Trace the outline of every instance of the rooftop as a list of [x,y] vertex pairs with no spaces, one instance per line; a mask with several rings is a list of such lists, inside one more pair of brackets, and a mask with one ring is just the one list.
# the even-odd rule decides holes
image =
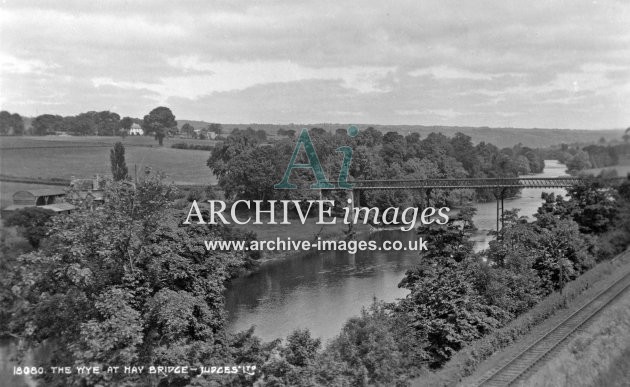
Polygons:
[[36,189],[24,190],[18,191],[14,193],[14,197],[16,195],[25,193],[25,192],[37,197],[46,196],[56,196],[65,195],[66,193],[65,189],[61,188],[46,188],[42,189]]

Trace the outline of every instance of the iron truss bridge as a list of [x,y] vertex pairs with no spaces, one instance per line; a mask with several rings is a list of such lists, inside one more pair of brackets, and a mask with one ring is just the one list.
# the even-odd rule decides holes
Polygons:
[[[471,189],[488,188],[492,189],[517,188],[565,188],[573,186],[589,180],[588,178],[574,177],[532,178],[525,177],[523,178],[476,178],[454,179],[433,179],[411,180],[360,180],[348,182],[352,185],[352,190],[380,190],[403,189]],[[604,179],[612,183],[624,181],[625,177],[616,178]]]

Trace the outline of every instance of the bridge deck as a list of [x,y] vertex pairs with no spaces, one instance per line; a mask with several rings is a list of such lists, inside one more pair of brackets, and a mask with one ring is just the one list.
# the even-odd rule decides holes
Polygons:
[[[524,177],[522,178],[478,178],[456,179],[434,179],[412,180],[371,180],[351,181],[354,190],[404,189],[466,189],[489,188],[564,188],[573,186],[588,179],[577,177],[565,177],[543,178]],[[626,178],[606,179],[609,180],[622,180]]]

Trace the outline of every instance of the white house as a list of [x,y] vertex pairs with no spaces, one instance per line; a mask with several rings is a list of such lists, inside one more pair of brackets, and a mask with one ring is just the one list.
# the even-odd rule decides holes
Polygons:
[[139,124],[135,123],[133,123],[129,131],[129,135],[144,135],[144,131]]

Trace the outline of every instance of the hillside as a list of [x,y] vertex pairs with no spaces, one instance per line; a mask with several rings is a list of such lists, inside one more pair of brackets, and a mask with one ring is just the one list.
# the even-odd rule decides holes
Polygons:
[[[489,142],[501,147],[510,147],[519,143],[525,146],[534,147],[542,147],[564,143],[595,143],[602,137],[608,141],[621,139],[624,130],[618,129],[592,130],[564,129],[518,128],[461,127],[447,126],[401,125],[380,125],[358,124],[359,129],[366,128],[372,126],[382,132],[394,131],[403,134],[418,133],[423,137],[432,132],[438,132],[450,137],[458,132],[464,133],[472,138],[473,142]],[[280,129],[292,129],[297,131],[303,128],[320,127],[332,132],[338,128],[347,128],[350,124],[329,124],[317,123],[315,124],[288,124],[284,125],[266,124],[222,124],[224,132],[230,132],[235,128],[243,129],[250,127],[255,130],[263,130],[270,134],[274,134]],[[196,128],[207,127],[210,123],[202,121],[178,120],[178,127],[188,123]]]

